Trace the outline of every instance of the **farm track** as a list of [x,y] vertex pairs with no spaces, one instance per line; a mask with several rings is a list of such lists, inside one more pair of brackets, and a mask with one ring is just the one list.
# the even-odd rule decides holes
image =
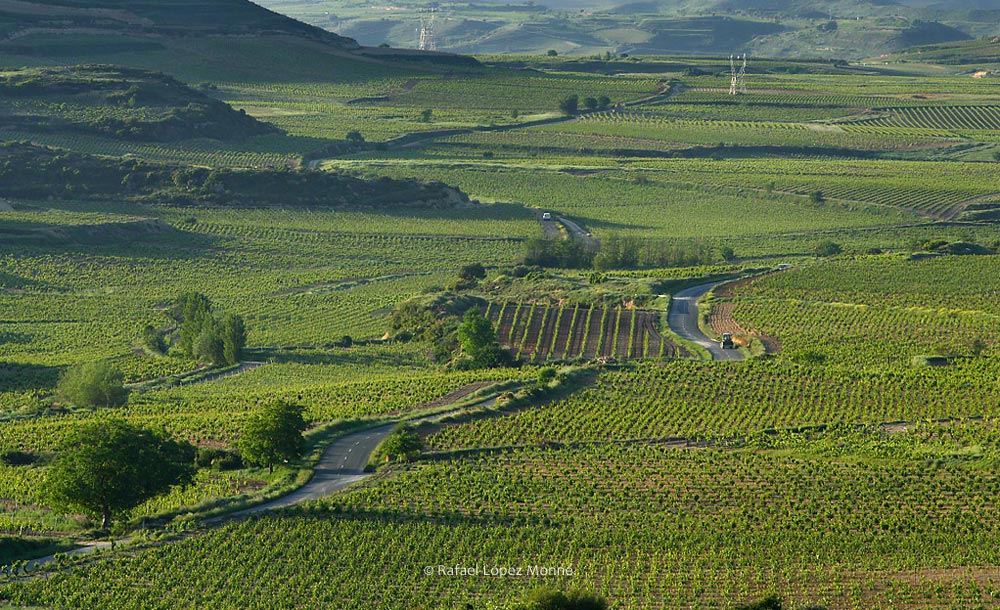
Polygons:
[[701,297],[717,286],[725,282],[716,282],[692,287],[681,291],[674,295],[668,320],[669,326],[677,335],[694,343],[708,350],[714,360],[744,360],[744,354],[736,349],[722,349],[718,342],[710,338],[702,332],[699,326],[699,314],[698,303]]
[[239,364],[239,366],[233,369],[215,374],[206,376],[190,381],[181,381],[177,386],[190,386],[215,381],[234,376],[254,370],[265,365],[265,362],[253,361],[247,361]]
[[[385,145],[390,149],[412,148],[437,141],[438,139],[477,133],[494,133],[511,131],[556,124],[578,120],[580,117],[608,112],[607,110],[596,110],[594,111],[583,111],[576,115],[550,117],[513,124],[418,131],[405,134],[385,141]],[[684,85],[668,86],[651,95],[621,103],[623,107],[634,107],[656,102],[667,100],[685,90]],[[313,169],[318,168],[324,159],[309,161],[308,168]]]
[[1000,199],[1000,193],[994,193],[967,200],[953,206],[942,216],[942,220],[947,221],[953,220],[959,216],[970,206],[974,204],[993,201]]

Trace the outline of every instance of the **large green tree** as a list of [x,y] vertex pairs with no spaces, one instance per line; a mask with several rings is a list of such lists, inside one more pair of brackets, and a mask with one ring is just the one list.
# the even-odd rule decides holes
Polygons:
[[223,346],[223,357],[226,362],[230,364],[237,364],[242,358],[246,340],[246,335],[245,324],[243,318],[236,314],[229,313],[223,316],[220,325],[220,333]]
[[267,466],[271,472],[275,464],[281,461],[294,459],[301,456],[305,445],[303,433],[307,426],[303,416],[305,407],[280,400],[276,400],[265,404],[252,414],[245,424],[238,446],[245,462],[260,466]]
[[476,308],[472,308],[465,313],[462,324],[458,327],[458,336],[463,354],[468,357],[471,368],[484,368],[502,366],[509,364],[511,359],[509,352],[500,346],[496,333],[491,322]]
[[103,529],[110,527],[112,519],[165,492],[172,486],[189,483],[195,472],[195,448],[187,443],[174,440],[162,432],[136,427],[119,419],[103,419],[86,423],[68,435],[53,465],[47,473],[46,488],[51,506],[68,511],[77,511],[101,520]]
[[106,362],[94,362],[78,365],[67,369],[60,378],[57,388],[60,395],[63,399],[77,406],[84,407],[117,407],[123,405],[127,401],[128,392],[124,385],[124,377],[122,373]]
[[402,460],[409,460],[418,455],[423,449],[423,443],[419,436],[411,426],[403,424],[397,427],[382,443],[379,449],[379,454],[391,460],[395,459]]
[[238,315],[230,313],[217,317],[210,299],[205,295],[193,292],[180,294],[170,311],[171,317],[178,323],[179,329],[178,347],[184,355],[220,366],[237,364],[241,360],[246,341],[246,333],[244,319]]

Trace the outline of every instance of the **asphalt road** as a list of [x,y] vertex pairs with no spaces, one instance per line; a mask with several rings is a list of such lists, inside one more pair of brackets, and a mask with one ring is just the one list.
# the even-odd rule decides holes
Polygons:
[[558,219],[566,228],[573,239],[581,241],[586,246],[589,248],[596,248],[597,244],[597,240],[588,232],[575,222],[569,219],[560,216]]
[[327,496],[365,478],[371,474],[363,472],[370,455],[379,444],[395,428],[396,424],[387,424],[382,426],[347,435],[335,441],[328,446],[320,460],[315,466],[313,475],[307,483],[295,491],[269,502],[224,516],[224,518],[238,517],[293,505]]
[[698,303],[701,297],[722,282],[715,282],[685,289],[673,296],[673,301],[668,319],[669,326],[676,334],[705,348],[711,353],[713,360],[741,360],[745,357],[739,349],[722,349],[719,343],[706,336],[700,329],[698,323],[699,312]]

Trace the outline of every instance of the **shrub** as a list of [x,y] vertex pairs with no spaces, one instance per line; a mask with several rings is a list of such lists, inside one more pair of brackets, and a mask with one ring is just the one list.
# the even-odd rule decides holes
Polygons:
[[823,241],[816,245],[814,252],[817,256],[826,257],[837,255],[843,252],[842,246],[832,241]]
[[228,470],[235,470],[243,467],[242,459],[239,453],[220,448],[202,447],[197,450],[195,461],[200,468],[210,468],[221,471]]
[[163,334],[151,325],[148,325],[144,327],[142,334],[142,345],[151,352],[162,354],[166,351],[166,343],[164,339]]
[[579,98],[575,93],[559,101],[559,110],[566,115],[574,115],[578,112],[579,106]]
[[61,397],[74,405],[82,407],[118,407],[124,405],[127,400],[128,392],[124,385],[124,375],[106,362],[94,362],[71,367],[61,377],[58,384],[58,391]]

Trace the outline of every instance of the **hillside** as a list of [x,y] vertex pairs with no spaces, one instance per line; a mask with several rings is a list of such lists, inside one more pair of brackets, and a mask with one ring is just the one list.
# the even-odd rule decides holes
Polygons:
[[947,43],[916,46],[881,58],[888,61],[933,63],[951,66],[967,66],[974,70],[978,65],[983,67],[1000,64],[1000,37],[987,37],[980,39]]
[[125,199],[137,202],[185,205],[225,205],[254,207],[287,205],[332,208],[400,210],[404,208],[450,208],[468,203],[468,198],[459,191],[440,183],[386,178],[367,180],[341,174],[303,170],[297,172],[268,170],[256,171],[214,170],[94,156],[22,143],[0,144],[0,196],[29,199],[63,198],[102,200]]
[[26,69],[0,73],[0,137],[6,128],[35,133],[71,132],[97,135],[133,141],[170,142],[192,138],[208,138],[220,140],[238,140],[253,136],[280,132],[272,126],[261,122],[166,75],[141,70],[106,66],[76,66],[63,68]]
[[90,32],[106,32],[136,34],[178,35],[207,34],[244,35],[291,35],[311,38],[348,49],[358,48],[357,42],[288,18],[244,0],[215,0],[203,1],[181,0],[99,0],[95,2],[74,0],[0,0],[0,30],[8,40],[15,40],[38,30],[86,30]]
[[0,0],[0,66],[14,67],[92,63],[125,65],[165,72],[188,82],[314,82],[350,78],[360,74],[398,70],[398,62],[417,63],[475,64],[472,60],[441,54],[416,54],[412,52],[362,48],[356,41],[275,13],[245,0],[162,0],[81,2],[76,0]]

